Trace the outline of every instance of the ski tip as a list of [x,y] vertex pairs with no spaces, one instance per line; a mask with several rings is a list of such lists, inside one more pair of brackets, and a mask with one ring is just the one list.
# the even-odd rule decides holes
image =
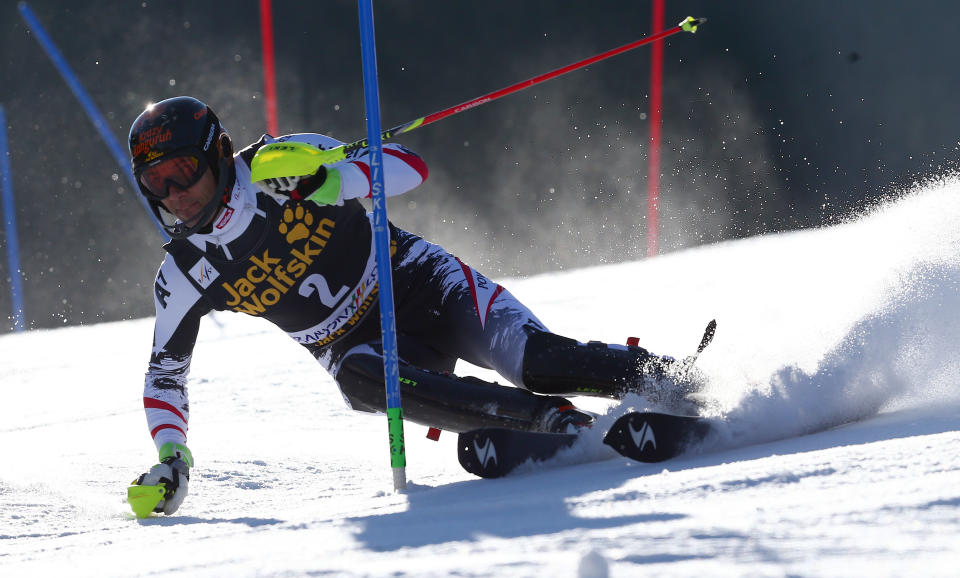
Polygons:
[[683,453],[689,446],[703,440],[709,431],[710,425],[705,419],[694,416],[682,416],[652,412],[632,412],[619,417],[604,438],[603,443],[609,446],[622,455],[637,461],[648,463],[665,461]]

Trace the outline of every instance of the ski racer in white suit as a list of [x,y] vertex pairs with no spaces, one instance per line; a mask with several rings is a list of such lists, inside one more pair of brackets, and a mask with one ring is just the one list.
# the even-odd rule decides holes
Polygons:
[[[357,199],[370,196],[369,167],[366,150],[308,176],[250,182],[250,162],[264,144],[296,140],[324,149],[343,144],[320,134],[298,134],[275,138],[266,136],[235,154],[229,136],[210,107],[191,97],[175,97],[150,106],[132,124],[129,141],[134,174],[155,215],[172,238],[155,280],[156,325],[143,397],[149,431],[159,451],[159,463],[135,482],[147,486],[162,484],[167,490],[154,511],[171,514],[185,499],[193,458],[186,444],[189,415],[187,377],[201,317],[212,310],[229,310],[266,318],[301,344],[334,376],[348,404],[356,410],[375,412],[385,410],[377,283],[371,218]],[[580,342],[550,333],[531,311],[504,289],[441,248],[391,224],[391,254],[405,419],[453,432],[492,426],[538,431],[558,431],[590,425],[592,416],[575,408],[562,394],[591,395],[618,398],[631,391],[644,392],[663,383],[674,366],[673,359],[654,356],[642,348]],[[383,147],[386,195],[398,195],[421,184],[429,174],[423,159],[400,145],[388,144]],[[495,370],[516,388],[453,375],[456,359]]]

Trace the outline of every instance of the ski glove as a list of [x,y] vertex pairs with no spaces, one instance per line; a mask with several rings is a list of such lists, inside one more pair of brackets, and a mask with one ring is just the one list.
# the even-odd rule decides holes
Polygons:
[[341,179],[339,170],[321,165],[315,174],[310,175],[272,178],[256,182],[257,186],[264,192],[268,194],[283,194],[296,200],[305,199],[312,201],[320,205],[336,204],[339,200],[341,184]]
[[192,454],[185,445],[170,443],[163,444],[159,453],[160,463],[154,466],[147,472],[139,476],[128,489],[128,501],[137,517],[146,517],[152,512],[172,514],[180,507],[188,492],[189,468],[193,466]]

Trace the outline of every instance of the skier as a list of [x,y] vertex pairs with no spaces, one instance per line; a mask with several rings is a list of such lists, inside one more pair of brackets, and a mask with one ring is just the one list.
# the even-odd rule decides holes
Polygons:
[[[159,453],[159,462],[133,484],[142,488],[164,486],[154,511],[172,514],[185,499],[193,458],[186,444],[188,419],[187,376],[201,317],[212,310],[232,310],[268,319],[306,348],[335,379],[348,405],[366,413],[386,410],[372,221],[358,199],[371,196],[367,150],[308,175],[251,182],[251,161],[260,148],[270,143],[293,141],[327,149],[343,144],[320,134],[269,135],[235,153],[231,139],[210,107],[192,97],[180,96],[151,105],[133,122],[128,139],[134,175],[156,218],[171,237],[154,284],[156,316],[152,354],[146,374],[143,399],[148,426]],[[508,291],[436,245],[391,224],[391,253],[404,418],[417,423],[456,432],[488,426],[554,432],[590,425],[593,416],[576,408],[563,394],[620,398],[630,391],[648,395],[678,386],[678,363],[640,348],[581,342],[554,334]],[[421,184],[429,174],[422,158],[397,143],[383,146],[386,195],[398,195]],[[495,370],[516,388],[452,374],[456,359]]]

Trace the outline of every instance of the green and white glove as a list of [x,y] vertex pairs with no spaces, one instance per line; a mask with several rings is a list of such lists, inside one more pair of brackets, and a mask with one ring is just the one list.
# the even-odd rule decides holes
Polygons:
[[324,150],[307,143],[292,141],[272,143],[265,145],[258,150],[251,162],[251,179],[267,194],[283,194],[296,200],[307,199],[319,204],[335,204],[339,201],[341,184],[340,171],[329,166],[346,159],[345,147]]
[[264,192],[268,194],[282,194],[298,200],[303,199],[309,200],[321,205],[335,204],[339,201],[341,182],[340,173],[338,169],[321,166],[313,175],[280,177],[256,181],[257,186]]
[[160,463],[154,466],[147,472],[139,476],[128,488],[128,502],[138,518],[145,518],[153,512],[171,515],[178,509],[188,493],[189,471],[194,462],[190,450],[184,445],[171,443],[163,444],[159,453]]

